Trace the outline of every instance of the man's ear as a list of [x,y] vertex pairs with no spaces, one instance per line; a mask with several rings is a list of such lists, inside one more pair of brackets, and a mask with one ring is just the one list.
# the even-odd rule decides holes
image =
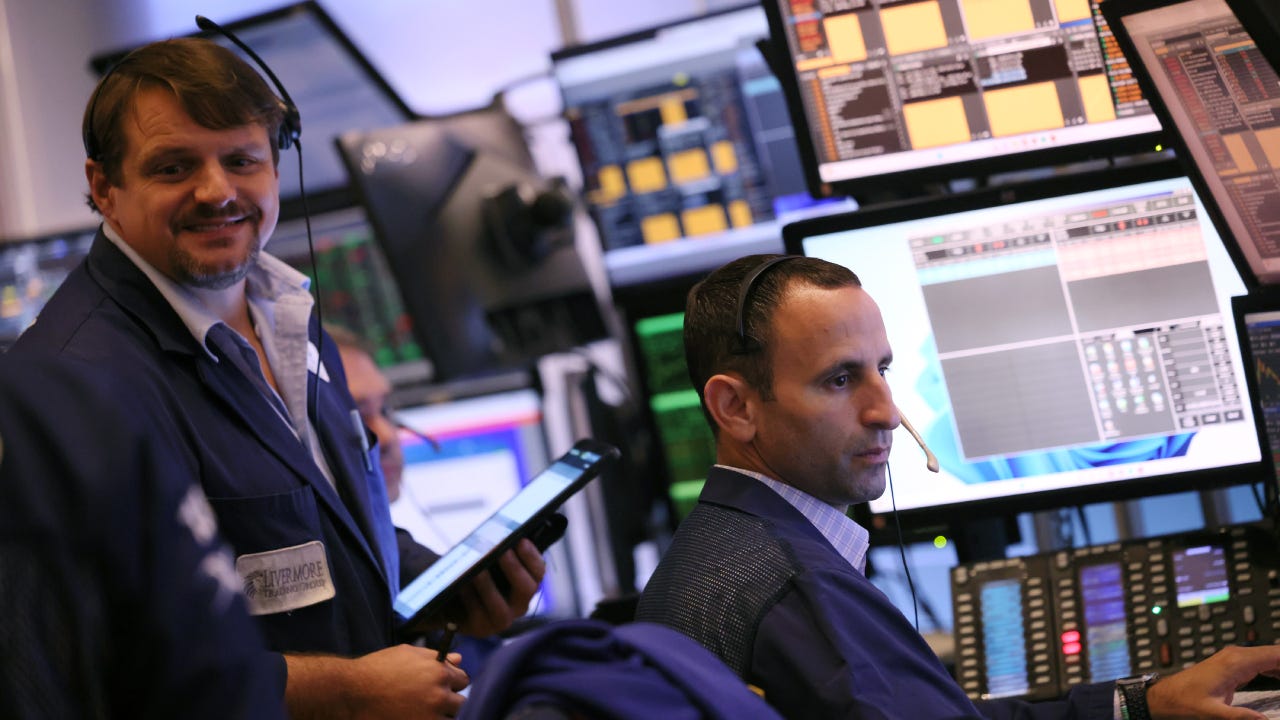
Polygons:
[[734,375],[718,374],[708,379],[704,387],[704,396],[707,408],[719,427],[721,433],[726,433],[736,441],[745,444],[751,442],[756,431],[754,419],[754,401],[756,394],[743,379]]
[[98,208],[104,217],[110,216],[110,202],[109,190],[111,186],[101,163],[90,159],[86,159],[85,166],[85,172],[90,194]]

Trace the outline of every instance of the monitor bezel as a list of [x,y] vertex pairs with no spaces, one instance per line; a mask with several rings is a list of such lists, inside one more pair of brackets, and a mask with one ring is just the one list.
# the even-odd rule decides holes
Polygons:
[[786,27],[779,0],[763,0],[771,34],[761,49],[783,88],[810,194],[817,198],[850,196],[861,202],[892,192],[908,196],[916,193],[920,184],[985,178],[999,174],[1151,152],[1160,142],[1163,133],[1156,131],[991,156],[982,159],[956,162],[831,181],[821,180],[820,172],[821,163],[817,153],[787,38]]
[[1251,291],[1261,286],[1262,282],[1249,263],[1204,175],[1194,160],[1189,145],[1178,131],[1172,115],[1158,92],[1154,82],[1145,65],[1134,60],[1140,55],[1122,20],[1126,16],[1179,4],[1188,0],[1107,0],[1099,5],[1116,40],[1129,62],[1131,70],[1150,106],[1160,120],[1166,143],[1174,149],[1175,155],[1194,188],[1246,285]]
[[[821,217],[790,224],[783,228],[784,245],[788,254],[805,255],[803,243],[809,237],[847,230],[862,229],[923,218],[1131,185],[1186,176],[1177,160],[1163,159],[1122,165],[1100,171],[1079,172],[1033,182],[926,199],[896,202],[844,214]],[[1252,484],[1263,478],[1267,468],[1264,458],[1255,462],[1064,488],[898,510],[897,514],[917,527],[941,527],[975,519],[1093,504]],[[900,434],[898,452],[921,453],[904,432]],[[873,512],[867,507],[860,509],[866,519],[891,518],[893,513]],[[1260,455],[1265,455],[1265,439],[1258,437]]]

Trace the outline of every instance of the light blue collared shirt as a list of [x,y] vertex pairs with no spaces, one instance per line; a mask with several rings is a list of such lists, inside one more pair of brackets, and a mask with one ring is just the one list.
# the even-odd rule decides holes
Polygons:
[[716,465],[754,478],[774,491],[803,514],[844,559],[860,573],[865,572],[865,565],[869,544],[869,532],[846,515],[846,511],[824,502],[794,487],[752,471],[725,465]]
[[[277,393],[266,381],[258,367],[262,387],[275,396],[267,399],[273,408],[280,406],[287,410],[287,417],[276,410],[277,415],[309,450],[318,467],[332,484],[333,478],[307,412],[308,371],[315,368],[320,374],[321,381],[327,381],[327,373],[319,363],[318,355],[308,336],[310,317],[314,301],[309,291],[310,278],[281,261],[263,252],[250,267],[246,279],[246,295],[253,325],[276,381]],[[201,290],[187,287],[166,276],[146,261],[116,233],[109,223],[102,224],[104,235],[144,273],[174,310],[214,363],[220,359],[210,346],[209,333],[214,326],[225,323],[207,309],[200,296]],[[236,341],[250,347],[246,340],[233,331]]]

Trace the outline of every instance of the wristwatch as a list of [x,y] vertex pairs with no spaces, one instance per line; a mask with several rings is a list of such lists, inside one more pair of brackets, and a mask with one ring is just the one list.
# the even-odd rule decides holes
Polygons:
[[1152,672],[1141,675],[1122,678],[1116,681],[1116,687],[1120,696],[1120,712],[1123,720],[1151,720],[1151,715],[1148,709],[1146,695],[1148,688],[1159,679],[1158,673]]

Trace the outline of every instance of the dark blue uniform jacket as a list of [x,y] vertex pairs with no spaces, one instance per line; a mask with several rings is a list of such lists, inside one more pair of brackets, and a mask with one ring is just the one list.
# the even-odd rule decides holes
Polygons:
[[354,408],[335,345],[312,319],[311,341],[320,346],[328,381],[309,373],[309,407],[337,487],[327,481],[306,449],[250,381],[229,362],[214,362],[148,278],[100,232],[85,262],[73,271],[47,304],[35,324],[11,347],[10,354],[54,353],[84,359],[141,387],[139,401],[153,432],[165,435],[178,448],[183,472],[198,480],[214,509],[221,532],[238,556],[288,548],[319,540],[323,545],[336,594],[332,599],[284,613],[262,615],[258,618],[268,648],[278,651],[307,651],[359,655],[395,644],[397,625],[390,605],[402,571],[410,579],[436,558],[393,526],[372,434],[361,439],[349,415]]

